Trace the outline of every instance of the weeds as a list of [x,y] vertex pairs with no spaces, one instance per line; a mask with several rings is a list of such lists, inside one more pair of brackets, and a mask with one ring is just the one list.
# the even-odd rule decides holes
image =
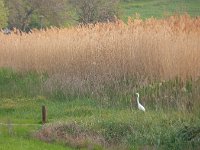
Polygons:
[[[6,69],[2,69],[0,74],[1,90],[0,97],[8,98],[13,97],[17,98],[24,97],[30,98],[40,96],[41,98],[45,97],[54,101],[58,101],[62,102],[69,101],[73,101],[77,99],[90,99],[94,100],[98,103],[99,107],[122,108],[126,108],[131,109],[135,107],[136,99],[134,93],[138,91],[141,95],[141,101],[144,106],[149,110],[154,110],[158,111],[163,110],[179,110],[185,112],[193,112],[198,111],[199,101],[200,96],[199,92],[200,88],[199,80],[189,79],[185,81],[179,78],[173,80],[163,81],[156,81],[149,83],[143,83],[139,80],[133,78],[127,79],[117,80],[113,82],[104,83],[100,89],[93,88],[93,83],[85,81],[87,84],[83,91],[77,85],[77,88],[70,88],[72,82],[68,84],[69,88],[64,86],[62,88],[62,82],[56,80],[52,80],[51,78],[44,74],[40,74],[32,72],[26,73],[19,73]],[[50,80],[53,82],[54,87],[48,85]],[[81,113],[81,110],[76,110],[75,114],[77,113]],[[90,114],[90,110],[85,110],[89,112]],[[62,81],[63,79],[59,79]]]
[[[91,143],[96,144],[100,147],[108,149],[110,148],[116,149],[116,147],[123,147],[123,149],[130,149],[132,146],[144,148],[146,146],[157,148],[164,149],[170,146],[171,149],[184,148],[185,145],[188,148],[196,148],[199,146],[198,141],[199,136],[199,132],[198,128],[193,128],[191,124],[195,124],[199,121],[195,120],[189,119],[189,116],[185,116],[180,114],[176,112],[166,114],[168,113],[161,112],[157,113],[149,112],[149,114],[145,114],[135,111],[131,113],[130,111],[122,112],[124,111],[115,110],[112,115],[110,112],[106,119],[95,115],[95,119],[90,120],[90,116],[87,120],[78,119],[71,123],[55,123],[44,128],[38,132],[36,136],[42,140],[46,140],[50,138],[54,138],[70,145],[82,146],[87,143]],[[191,140],[186,140],[191,137],[192,137],[194,145],[191,145]],[[188,129],[184,127],[187,123]],[[107,111],[104,109],[104,113]],[[120,115],[123,114],[123,116]]]

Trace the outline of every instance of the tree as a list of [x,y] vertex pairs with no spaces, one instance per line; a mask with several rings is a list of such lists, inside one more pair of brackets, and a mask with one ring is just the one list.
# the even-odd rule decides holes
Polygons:
[[9,19],[8,23],[10,28],[17,28],[23,31],[28,31],[30,28],[35,27],[40,27],[42,24],[46,26],[50,25],[59,26],[64,22],[67,16],[66,5],[66,0],[6,0],[6,4],[8,8],[9,12]]
[[104,22],[109,21],[113,21],[115,20],[115,16],[118,16],[118,6],[119,0],[82,0],[71,0],[70,3],[75,7],[77,14],[79,18],[78,21],[85,24],[89,23]]
[[0,0],[0,29],[6,27],[7,25],[8,18],[7,17],[7,9],[5,8],[3,0]]

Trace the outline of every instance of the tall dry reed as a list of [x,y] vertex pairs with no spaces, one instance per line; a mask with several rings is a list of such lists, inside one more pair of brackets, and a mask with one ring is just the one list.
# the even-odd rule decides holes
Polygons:
[[20,71],[35,70],[39,72],[47,72],[52,75],[52,82],[54,81],[67,84],[77,88],[85,84],[85,81],[92,82],[94,87],[100,83],[106,83],[116,81],[120,78],[126,79],[135,76],[142,78],[170,79],[177,76],[183,79],[190,77],[196,78],[200,76],[200,17],[192,18],[187,15],[183,16],[172,16],[168,18],[159,20],[151,18],[144,21],[138,18],[132,19],[130,18],[127,24],[119,20],[114,23],[101,23],[94,25],[80,26],[62,29],[54,28],[43,30],[34,30],[30,33],[21,35],[16,30],[10,35],[6,35],[0,34],[0,67],[10,67]]

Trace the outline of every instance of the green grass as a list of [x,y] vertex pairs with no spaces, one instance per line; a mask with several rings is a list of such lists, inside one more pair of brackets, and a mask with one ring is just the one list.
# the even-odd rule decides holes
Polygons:
[[[75,122],[80,125],[91,130],[94,130],[102,133],[109,142],[119,142],[124,139],[129,145],[133,144],[139,147],[143,145],[149,145],[158,146],[158,144],[165,145],[163,146],[172,144],[172,148],[176,148],[180,146],[178,143],[174,143],[176,147],[174,147],[173,143],[174,142],[170,143],[175,134],[185,126],[191,126],[199,124],[199,119],[192,114],[184,114],[175,111],[171,112],[164,112],[160,111],[156,112],[147,110],[147,113],[140,112],[136,110],[118,109],[103,109],[93,105],[92,102],[83,101],[79,100],[70,102],[54,102],[38,99],[31,99],[26,101],[22,99],[14,100],[9,100],[1,101],[1,111],[3,112],[3,108],[7,107],[8,103],[13,105],[13,102],[17,101],[16,105],[11,108],[16,111],[8,110],[5,114],[1,113],[1,122],[7,123],[9,119],[9,121],[13,123],[20,123],[18,124],[28,123],[33,124],[31,123],[39,124],[41,119],[40,111],[42,103],[46,105],[48,109],[48,121],[57,125],[57,121],[66,122]],[[21,139],[29,137],[33,133],[39,129],[40,129],[40,126],[25,126],[13,126],[11,130],[12,138],[20,137]],[[3,135],[9,136],[8,131],[8,126],[0,128],[3,132]],[[133,129],[136,131],[133,132],[129,129]],[[32,142],[26,140],[23,142]],[[23,107],[19,107],[21,104]]]
[[15,137],[4,137],[0,136],[0,150],[66,150],[70,150],[70,148],[68,149],[68,148],[61,145],[55,144],[50,144],[42,142],[38,140],[27,139]]
[[[79,100],[68,102],[55,102],[39,98],[26,100],[22,99],[17,99],[1,100],[0,110],[1,110],[0,122],[6,123],[31,124],[40,124],[41,120],[41,105],[45,104],[48,109],[48,122],[56,126],[59,122],[63,125],[76,122],[75,123],[88,131],[93,131],[101,134],[108,143],[125,143],[130,148],[137,148],[145,146],[158,147],[162,148],[163,147],[169,146],[173,149],[182,148],[183,141],[179,138],[178,133],[187,126],[187,127],[200,126],[200,118],[192,114],[173,111],[169,112],[161,111],[152,111],[147,109],[146,113],[141,112],[136,109],[123,109],[99,108],[98,105],[94,105],[92,101],[88,100]],[[16,145],[16,148],[20,149],[22,144],[26,148],[30,144],[30,148],[36,146],[36,150],[39,144],[48,147],[46,144],[33,140],[33,133],[41,129],[41,126],[15,125],[17,126],[1,126],[0,131],[0,137],[4,141],[4,136],[9,137],[5,139],[8,143],[13,141]],[[186,141],[184,147],[191,147],[192,145],[199,146],[195,141],[190,143]],[[20,137],[20,142],[18,143],[14,142]],[[4,146],[6,149],[6,145],[4,142]]]
[[121,2],[121,3],[120,7],[123,13],[122,17],[125,21],[128,17],[128,16],[132,16],[136,13],[140,14],[140,17],[143,18],[147,18],[151,17],[160,18],[165,17],[163,16],[179,13],[177,14],[182,14],[186,12],[192,16],[199,16],[200,14],[200,10],[199,5],[200,7],[200,1],[198,0],[128,0]]
[[[118,87],[122,86],[121,90],[110,87],[117,87],[110,85],[101,92],[107,92],[101,97],[96,98],[93,96],[82,96],[78,94],[69,98],[64,92],[71,92],[69,91],[60,91],[64,94],[56,94],[46,93],[43,87],[44,82],[50,77],[35,73],[17,73],[14,71],[6,69],[0,69],[0,87],[1,91],[0,98],[0,123],[12,124],[13,123],[19,125],[0,125],[0,149],[38,149],[42,146],[42,149],[61,149],[65,147],[70,148],[83,149],[87,149],[92,143],[91,139],[98,137],[106,142],[108,146],[114,149],[118,148],[125,149],[138,149],[142,148],[155,149],[198,149],[200,146],[199,142],[200,134],[200,126],[199,95],[199,80],[189,80],[183,83],[178,79],[162,82],[155,81],[155,82],[141,87],[133,80],[132,82],[120,83]],[[141,94],[141,103],[145,104],[146,112],[144,113],[138,110],[130,101],[131,94],[123,91],[123,87],[127,84],[133,84]],[[41,108],[42,104],[46,106],[48,110],[48,120],[49,126],[42,128],[41,123]],[[35,134],[39,132],[43,134],[45,129],[51,131],[46,136],[51,139],[50,144],[40,141],[36,138]],[[71,141],[61,139],[55,135],[54,130],[64,129],[58,132],[64,132]],[[188,98],[194,106],[190,110],[178,105],[180,104],[184,106]],[[98,143],[93,145],[93,149],[102,149],[106,146]],[[166,102],[171,94],[171,98],[177,101]],[[81,138],[76,141],[73,136]],[[85,140],[83,135],[87,135]],[[34,125],[26,125],[28,124],[36,124]],[[45,141],[42,137],[41,139]]]

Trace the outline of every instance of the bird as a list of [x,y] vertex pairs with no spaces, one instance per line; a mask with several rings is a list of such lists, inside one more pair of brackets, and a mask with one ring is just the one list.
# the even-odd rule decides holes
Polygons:
[[137,101],[138,109],[141,110],[145,112],[145,110],[144,106],[141,105],[139,101],[139,93],[136,93],[137,97]]

